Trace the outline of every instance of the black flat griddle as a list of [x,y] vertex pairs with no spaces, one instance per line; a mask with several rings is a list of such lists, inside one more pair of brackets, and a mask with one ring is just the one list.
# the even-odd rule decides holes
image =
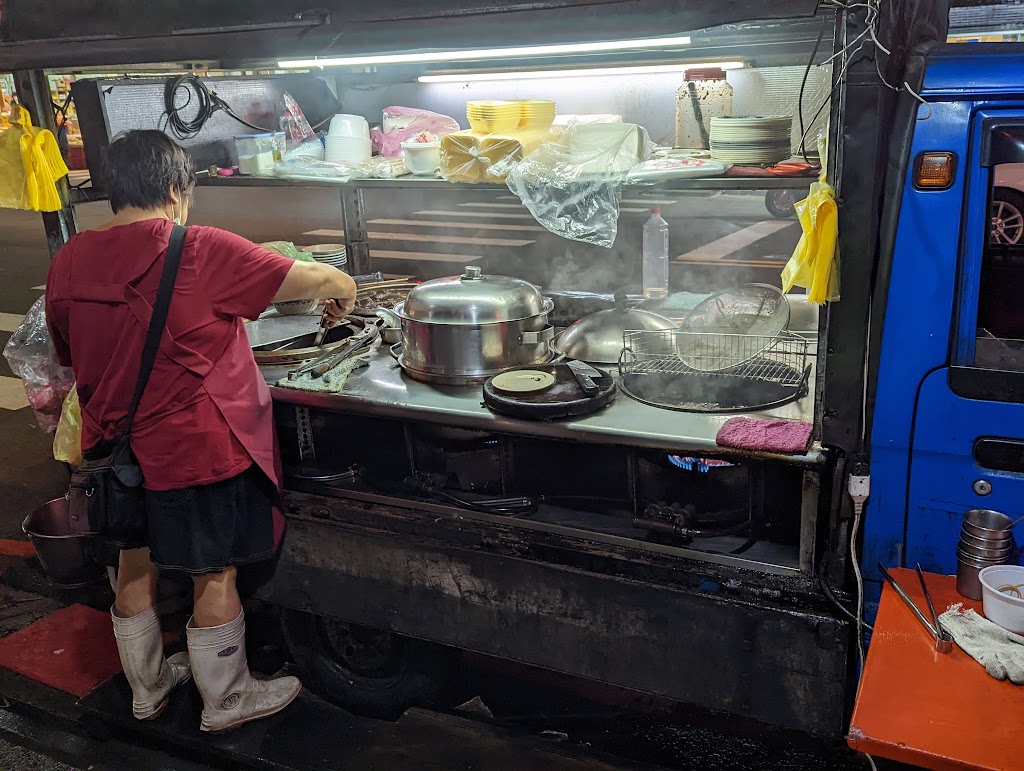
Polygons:
[[537,370],[551,373],[556,379],[555,384],[542,392],[513,394],[501,391],[492,386],[493,377],[488,379],[483,386],[484,403],[495,412],[517,418],[546,421],[585,416],[601,410],[614,400],[616,393],[615,383],[611,375],[603,370],[597,369],[599,375],[592,377],[601,390],[592,397],[585,396],[575,377],[565,363],[532,365],[516,369]]

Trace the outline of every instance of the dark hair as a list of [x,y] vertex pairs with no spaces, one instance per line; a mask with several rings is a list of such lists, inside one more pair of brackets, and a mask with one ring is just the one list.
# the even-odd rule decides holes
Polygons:
[[196,182],[194,163],[190,154],[162,132],[154,130],[134,130],[121,135],[108,147],[104,161],[105,186],[109,194],[110,204],[114,214],[127,206],[147,210],[168,204],[172,190],[184,198],[190,198]]

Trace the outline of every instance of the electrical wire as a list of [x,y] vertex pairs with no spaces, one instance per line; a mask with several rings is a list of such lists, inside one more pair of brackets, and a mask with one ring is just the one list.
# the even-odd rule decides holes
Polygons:
[[801,142],[800,144],[801,154],[805,162],[809,164],[806,149],[805,139],[806,133],[803,117],[803,104],[804,94],[808,77],[823,38],[825,29],[825,24],[823,20],[817,38],[805,69],[799,92],[797,110],[801,135]]
[[[887,87],[895,91],[906,90],[919,102],[927,107],[927,112],[922,116],[918,116],[918,120],[926,120],[932,116],[932,106],[904,80],[900,86],[891,85],[882,73],[878,60],[878,50],[890,56],[892,51],[880,42],[878,35],[878,23],[880,14],[881,0],[869,0],[865,2],[844,2],[840,0],[821,0],[821,5],[847,12],[857,8],[868,9],[864,19],[865,29],[819,65],[824,67],[839,58],[844,58],[844,63],[838,77],[834,78],[834,83],[838,84],[845,75],[850,65],[866,44],[870,43],[875,47],[874,66],[881,82]],[[834,96],[836,84],[832,89],[806,128],[804,128],[802,106],[804,88],[811,64],[809,63],[804,75],[798,107],[801,129],[800,148],[806,162],[806,138],[815,121]],[[812,63],[820,41],[820,37],[810,58]]]
[[[252,123],[237,114],[227,102],[214,91],[211,91],[199,77],[191,73],[168,79],[165,85],[165,119],[164,128],[168,128],[181,140],[189,140],[198,135],[216,112],[221,111],[249,128],[262,133],[274,133],[281,128],[265,128]],[[198,105],[195,115],[190,119],[182,117],[182,112],[193,103],[193,94]],[[330,115],[311,127],[315,131],[330,121],[334,115]],[[183,104],[177,104],[181,90],[185,92],[186,98]]]
[[857,586],[857,598],[856,619],[858,651],[862,673],[865,665],[865,653],[863,637],[864,623],[864,586],[863,577],[860,569],[856,546],[860,526],[863,513],[863,503],[854,503],[854,514],[850,540],[850,555]]
[[[858,617],[839,601],[825,579],[829,557],[829,551],[826,550],[818,570],[818,578],[819,586],[826,597],[834,607],[838,610],[849,620],[856,623]],[[873,626],[862,620],[861,623],[863,629],[870,633],[873,632]]]

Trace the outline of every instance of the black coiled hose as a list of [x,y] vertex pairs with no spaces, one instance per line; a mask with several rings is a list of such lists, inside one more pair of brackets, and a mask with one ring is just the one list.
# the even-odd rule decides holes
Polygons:
[[[165,85],[165,113],[167,120],[167,125],[178,139],[185,140],[194,138],[222,105],[221,100],[213,95],[206,86],[196,75],[187,74],[168,79]],[[187,119],[182,116],[182,111],[193,103],[193,97],[197,101],[198,107],[194,117]],[[187,98],[183,104],[177,104],[178,96],[183,89]]]
[[[179,140],[188,140],[197,136],[216,111],[222,110],[235,120],[256,131],[269,132],[274,130],[257,126],[238,116],[233,110],[215,91],[211,92],[204,82],[195,74],[188,74],[167,79],[165,86],[165,106],[166,124]],[[198,104],[195,116],[189,119],[183,118],[181,112],[193,103],[193,94]],[[177,104],[179,93],[183,90],[187,97],[184,104]]]

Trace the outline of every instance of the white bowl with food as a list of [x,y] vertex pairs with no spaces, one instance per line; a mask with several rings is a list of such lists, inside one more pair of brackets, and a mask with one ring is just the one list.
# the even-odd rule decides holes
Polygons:
[[1024,567],[1015,565],[994,565],[982,569],[979,574],[983,595],[983,608],[986,618],[1007,630],[1019,634],[1024,634]]
[[433,176],[440,164],[440,141],[426,142],[419,142],[414,140],[401,143],[405,158],[406,165],[412,175],[421,176]]

